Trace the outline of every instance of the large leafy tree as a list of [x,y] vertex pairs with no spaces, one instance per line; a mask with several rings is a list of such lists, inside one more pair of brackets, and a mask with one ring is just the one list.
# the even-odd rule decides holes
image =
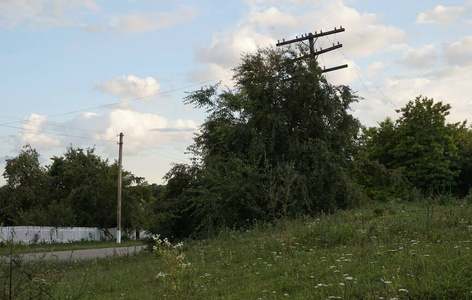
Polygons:
[[55,197],[60,202],[72,207],[76,217],[76,226],[97,226],[107,228],[112,227],[116,221],[116,214],[111,213],[116,206],[116,193],[117,189],[115,171],[109,166],[107,161],[102,159],[94,153],[94,148],[84,149],[69,147],[63,157],[52,157],[52,163],[49,168],[49,173],[52,177]]
[[[40,165],[39,158],[39,153],[29,145],[25,145],[18,156],[6,159],[6,165],[3,175],[7,183],[3,189],[2,196],[3,208],[2,206],[3,221],[5,225],[14,225],[16,224],[25,225],[31,221],[42,219],[44,214],[43,211],[48,205],[51,200],[49,196],[50,182],[45,169]],[[25,213],[33,208],[37,210],[25,216]]]
[[235,69],[235,88],[222,90],[216,85],[193,92],[186,98],[186,102],[207,110],[208,116],[190,149],[196,157],[196,165],[187,169],[192,170],[192,176],[184,175],[175,168],[167,175],[169,185],[178,178],[183,184],[164,199],[179,199],[184,202],[186,207],[192,207],[191,215],[202,227],[241,225],[248,220],[273,218],[329,210],[350,205],[356,198],[357,189],[351,177],[351,162],[355,153],[360,124],[349,112],[350,105],[358,99],[347,86],[333,86],[326,81],[314,59],[299,60],[302,50],[262,49],[253,54],[243,55],[241,64]]
[[[364,131],[366,154],[372,160],[384,164],[387,168],[400,172],[415,186],[424,191],[431,191],[436,192],[448,190],[454,185],[456,179],[460,172],[458,150],[461,133],[464,129],[465,123],[448,124],[445,117],[449,115],[450,105],[437,102],[430,98],[418,96],[415,100],[407,102],[405,107],[396,111],[402,114],[394,123],[389,119],[380,123],[378,128],[370,128]],[[465,138],[463,143],[467,144]]]

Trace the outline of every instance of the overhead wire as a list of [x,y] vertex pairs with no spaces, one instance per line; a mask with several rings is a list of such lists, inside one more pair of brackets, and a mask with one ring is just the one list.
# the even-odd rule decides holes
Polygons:
[[[173,159],[178,160],[182,162],[188,162],[188,160],[186,160],[173,156],[169,156],[174,154],[167,151],[163,150],[151,145],[138,140],[128,136],[131,140],[142,145],[152,148],[157,150],[158,152],[152,151],[148,149],[144,149],[145,151],[162,156]],[[164,152],[169,154],[171,155],[168,155],[160,153],[159,152]]]
[[[360,71],[356,64],[350,59],[344,53],[339,47],[338,50],[344,57],[347,60],[353,65],[356,70],[357,75],[361,83],[366,91],[370,93],[373,93],[373,91],[369,90],[365,84],[360,73]],[[391,99],[384,94],[380,89],[376,87],[375,89],[391,104],[396,108],[398,109],[397,105],[390,100]],[[332,42],[330,38],[327,35],[328,41],[329,39],[331,43]]]
[[[32,120],[51,118],[68,115],[86,111],[96,110],[97,109],[110,107],[120,105],[131,102],[144,99],[173,92],[184,89],[201,85],[206,83],[215,81],[223,79],[234,75],[229,74],[221,77],[208,80],[193,84],[165,91],[159,92],[145,96],[139,97],[134,98],[130,99],[98,106],[82,109],[66,112],[48,116],[43,116],[35,118],[29,119]],[[0,126],[18,123],[23,121],[16,121],[14,122],[1,123]]]
[[38,130],[21,127],[12,126],[8,125],[2,125],[2,127],[4,127],[16,129],[21,129],[19,130],[34,132],[39,133],[54,134],[52,135],[71,137],[75,138],[84,139],[93,140],[110,142],[116,140],[107,140],[105,139],[88,137],[80,136],[66,134],[53,132],[50,132],[42,130]]
[[[113,103],[98,106],[90,108],[71,111],[48,116],[40,116],[35,118],[21,119],[0,115],[1,118],[16,120],[12,122],[1,123],[0,126],[3,127],[38,133],[49,134],[60,136],[70,137],[89,140],[111,142],[115,142],[115,140],[109,140],[98,138],[87,137],[47,131],[13,126],[9,125],[23,122],[38,123],[43,125],[76,130],[105,134],[105,132],[101,131],[79,128],[49,123],[41,122],[40,120],[72,114],[80,112],[87,111],[119,105],[126,103],[165,94],[184,89],[223,79],[234,75],[227,75],[193,84],[173,89],[155,93],[151,95],[144,96]],[[148,152],[183,162],[187,162],[188,161],[176,157],[144,149]],[[146,146],[156,149],[157,148],[127,136],[131,139]]]

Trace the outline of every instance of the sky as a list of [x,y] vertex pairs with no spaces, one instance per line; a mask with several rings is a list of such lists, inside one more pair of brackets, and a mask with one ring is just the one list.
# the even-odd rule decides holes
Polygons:
[[[330,83],[348,85],[363,99],[351,107],[351,112],[366,126],[375,126],[387,117],[398,118],[397,110],[420,95],[450,104],[452,108],[448,121],[457,122],[472,119],[472,0],[429,1],[319,0],[234,0],[217,1],[175,0],[0,0],[0,169],[3,173],[6,159],[17,156],[24,145],[29,144],[40,153],[42,166],[50,165],[52,156],[62,156],[70,147],[86,149],[94,147],[97,155],[112,162],[118,159],[118,134],[124,133],[123,168],[153,183],[162,184],[164,176],[174,163],[187,163],[191,157],[185,152],[205,118],[205,111],[184,104],[184,98],[190,92],[218,82],[231,89],[233,70],[239,64],[242,53],[253,53],[259,48],[274,47],[278,40],[287,40],[306,33],[343,27],[345,32],[318,39],[316,48],[326,48],[339,41],[343,48],[318,56],[318,62],[323,68],[346,64],[350,67],[325,74]],[[0,185],[6,180],[0,177]]]

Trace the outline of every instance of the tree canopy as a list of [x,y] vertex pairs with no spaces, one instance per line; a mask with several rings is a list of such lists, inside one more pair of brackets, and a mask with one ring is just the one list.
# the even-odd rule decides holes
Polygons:
[[[176,165],[167,175],[168,185],[163,201],[174,207],[185,207],[175,218],[176,222],[174,231],[184,235],[196,230],[209,230],[223,226],[237,226],[253,220],[264,220],[343,208],[359,200],[358,189],[351,173],[351,164],[355,154],[360,124],[349,112],[349,106],[359,99],[347,86],[333,86],[323,77],[315,59],[298,60],[302,50],[261,49],[255,53],[243,55],[241,64],[235,69],[235,88],[221,89],[218,85],[207,87],[189,94],[185,102],[206,110],[209,115],[202,125],[193,145],[188,149],[195,155],[195,164],[191,166]],[[180,231],[183,225],[190,227]]]
[[413,185],[424,191],[442,192],[449,190],[453,187],[460,172],[458,148],[461,134],[465,129],[465,123],[446,124],[446,117],[449,113],[451,106],[440,102],[436,102],[432,99],[420,96],[413,101],[409,101],[406,106],[396,111],[402,115],[394,122],[388,118],[379,124],[378,128],[373,127],[364,131],[365,143],[368,157],[372,160],[377,161],[389,168],[404,174]]
[[[69,147],[63,156],[54,156],[50,165],[42,167],[39,162],[39,153],[27,144],[18,156],[7,159],[4,173],[7,183],[0,191],[0,199],[2,203],[1,218],[2,223],[6,225],[80,226],[108,228],[116,226],[116,208],[118,167],[116,163],[112,164],[96,155],[94,148],[85,149]],[[144,225],[144,206],[153,200],[150,186],[141,178],[136,176],[129,172],[123,171],[123,218],[122,222],[124,228],[142,229]]]

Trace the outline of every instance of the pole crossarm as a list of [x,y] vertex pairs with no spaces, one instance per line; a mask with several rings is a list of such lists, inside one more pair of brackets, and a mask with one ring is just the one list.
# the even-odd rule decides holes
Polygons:
[[338,43],[338,44],[331,47],[325,49],[321,49],[318,51],[313,52],[313,54],[302,56],[295,59],[295,61],[302,59],[304,59],[314,55],[315,56],[317,56],[324,53],[337,49],[343,47],[343,45]]
[[[343,45],[338,42],[336,46],[333,42],[333,46],[325,49],[320,48],[319,50],[315,49],[315,43],[318,38],[321,37],[342,32],[346,29],[341,26],[340,28],[334,28],[334,30],[327,31],[323,32],[321,30],[318,34],[315,30],[315,34],[310,33],[302,35],[301,37],[295,36],[297,38],[285,41],[285,38],[281,43],[279,40],[276,46],[281,46],[304,41],[307,40],[309,41],[310,54],[298,57],[293,60],[296,61],[304,59],[310,57],[317,59],[317,56],[343,47]],[[325,73],[341,69],[348,67],[348,64],[342,65],[330,68],[324,68],[321,73]]]
[[346,29],[341,26],[339,29],[335,28],[334,30],[324,32],[320,31],[318,34],[315,30],[315,34],[309,33],[301,37],[286,41],[284,39],[282,42],[278,41],[279,42],[275,45],[277,46],[281,46],[297,42],[300,42],[305,40],[314,39],[320,37],[338,33],[346,31],[344,30]]
[[341,69],[346,68],[349,66],[346,64],[338,66],[335,67],[327,68],[322,69],[322,73],[325,73]]

